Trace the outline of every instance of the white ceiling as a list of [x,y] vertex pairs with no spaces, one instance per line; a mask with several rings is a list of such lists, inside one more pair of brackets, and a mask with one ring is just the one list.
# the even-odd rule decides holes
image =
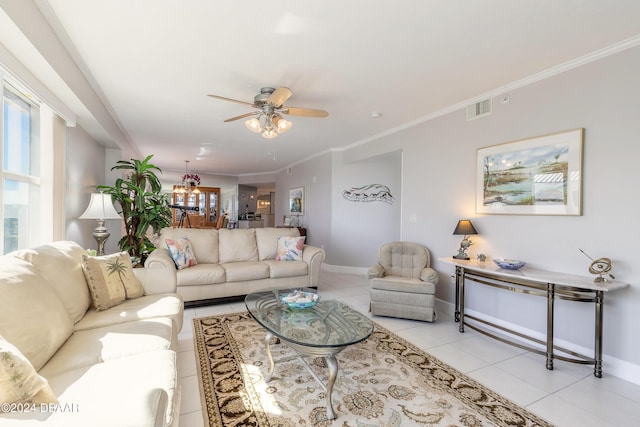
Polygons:
[[[273,172],[330,149],[360,143],[487,95],[514,87],[532,76],[640,35],[640,0],[390,0],[260,1],[158,0],[34,0],[55,28],[57,19],[66,33],[57,32],[80,65],[130,144],[141,155],[154,154],[154,163],[166,170],[184,170],[184,160],[190,160],[190,170],[226,174],[251,174]],[[270,141],[247,131],[242,120],[223,124],[225,119],[252,111],[251,107],[206,97],[210,93],[250,102],[263,86],[288,86],[294,94],[285,105],[328,110],[329,118],[288,117],[294,124],[288,133]],[[78,123],[87,130],[97,126],[86,121],[95,119],[79,115]],[[371,119],[370,112],[382,112],[381,118]],[[95,135],[108,144],[103,135],[96,131]]]

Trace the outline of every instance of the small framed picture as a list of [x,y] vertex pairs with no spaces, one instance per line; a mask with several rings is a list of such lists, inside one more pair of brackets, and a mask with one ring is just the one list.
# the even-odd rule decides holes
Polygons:
[[286,226],[291,226],[292,220],[293,219],[289,216],[284,216],[283,221],[283,225]]
[[304,215],[304,187],[299,187],[290,189],[289,196],[289,213],[293,215]]

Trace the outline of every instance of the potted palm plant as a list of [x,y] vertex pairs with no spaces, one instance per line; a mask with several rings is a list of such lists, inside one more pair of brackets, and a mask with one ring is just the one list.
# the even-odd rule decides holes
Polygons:
[[156,248],[148,236],[149,228],[155,234],[172,223],[172,214],[166,197],[161,191],[161,184],[155,172],[162,172],[160,168],[149,162],[153,155],[149,155],[143,160],[118,161],[116,165],[110,170],[122,170],[127,171],[126,178],[117,178],[114,186],[98,186],[99,190],[111,195],[113,201],[119,205],[124,221],[125,233],[118,243],[120,249],[134,258],[134,263],[143,263],[146,256]]

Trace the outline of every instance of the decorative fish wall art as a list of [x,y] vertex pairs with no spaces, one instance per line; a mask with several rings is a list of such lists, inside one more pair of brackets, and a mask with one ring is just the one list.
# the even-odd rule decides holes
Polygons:
[[377,201],[392,204],[394,200],[389,188],[387,186],[379,184],[371,184],[360,187],[352,187],[343,191],[342,193],[344,198],[350,201],[357,202],[375,202]]

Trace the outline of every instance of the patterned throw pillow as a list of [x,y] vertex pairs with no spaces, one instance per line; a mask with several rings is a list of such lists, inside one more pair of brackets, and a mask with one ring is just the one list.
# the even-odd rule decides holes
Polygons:
[[0,335],[0,403],[58,403],[46,379],[39,375],[26,357],[14,346],[5,340]]
[[165,239],[169,252],[178,270],[197,265],[197,261],[193,252],[191,244],[188,239],[184,238],[172,239]]
[[293,236],[279,236],[278,240],[276,260],[283,261],[301,261],[306,236],[299,236],[301,237]]
[[144,295],[144,289],[139,281],[134,274],[130,257],[126,251],[114,254],[94,257],[86,255],[82,255],[82,267],[88,284],[94,307],[99,311],[107,309],[123,302],[127,299],[137,298]]

